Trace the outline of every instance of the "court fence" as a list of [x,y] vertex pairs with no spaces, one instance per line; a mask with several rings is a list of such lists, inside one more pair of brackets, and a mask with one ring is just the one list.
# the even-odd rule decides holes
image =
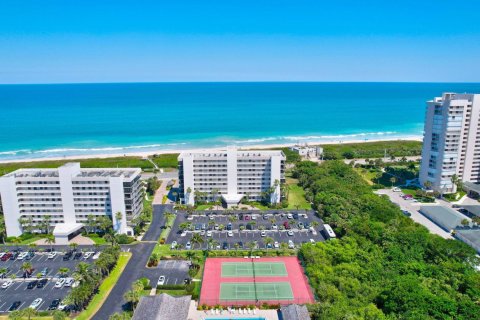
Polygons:
[[277,300],[273,299],[265,300],[252,300],[220,299],[204,299],[200,298],[199,302],[199,306],[207,306],[211,307],[218,306],[227,306],[244,307],[253,306],[260,307],[264,306],[265,307],[270,306],[274,308],[281,305],[298,304],[309,304],[314,303],[311,296],[306,296],[304,297],[297,297],[290,299],[285,299]]

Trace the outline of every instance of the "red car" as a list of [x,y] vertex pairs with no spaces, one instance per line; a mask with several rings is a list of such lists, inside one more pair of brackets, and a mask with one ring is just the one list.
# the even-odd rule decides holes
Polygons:
[[250,220],[252,218],[248,215],[245,215],[244,219],[246,220]]
[[285,229],[289,230],[287,229],[291,229],[290,228],[288,221],[285,221],[283,224],[284,228],[285,226]]
[[10,252],[8,252],[2,256],[1,261],[7,261],[12,255],[12,253]]

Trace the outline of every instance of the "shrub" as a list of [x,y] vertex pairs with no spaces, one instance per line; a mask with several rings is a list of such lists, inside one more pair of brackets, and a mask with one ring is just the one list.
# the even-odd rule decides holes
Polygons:
[[128,244],[132,243],[135,239],[134,238],[129,236],[125,234],[119,234],[115,236],[118,243],[119,244]]

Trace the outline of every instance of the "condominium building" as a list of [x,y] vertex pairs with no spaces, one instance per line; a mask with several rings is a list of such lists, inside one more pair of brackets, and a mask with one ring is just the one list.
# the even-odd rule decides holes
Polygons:
[[56,169],[21,169],[0,177],[0,198],[8,236],[19,236],[23,232],[20,220],[30,220],[34,231],[40,231],[40,227],[45,221],[45,216],[50,216],[49,224],[61,233],[71,233],[81,228],[87,220],[88,215],[99,216],[107,216],[112,219],[113,229],[119,233],[132,234],[132,229],[128,224],[133,218],[141,213],[143,205],[143,187],[140,180],[141,169],[90,169],[80,168],[80,163],[68,163]]
[[459,180],[476,183],[480,182],[480,94],[468,94],[444,93],[442,97],[437,97],[427,103],[420,175],[420,182],[423,186],[428,180],[432,189],[442,193],[451,193],[456,191],[456,187],[452,180],[452,176],[456,175]]
[[238,204],[244,196],[251,201],[260,201],[268,192],[270,203],[277,203],[281,201],[280,186],[284,181],[285,162],[286,158],[282,151],[241,151],[234,148],[215,152],[188,152],[179,154],[179,174],[180,198],[183,204],[193,205],[199,196],[202,200],[213,201],[220,196],[227,206],[232,206]]

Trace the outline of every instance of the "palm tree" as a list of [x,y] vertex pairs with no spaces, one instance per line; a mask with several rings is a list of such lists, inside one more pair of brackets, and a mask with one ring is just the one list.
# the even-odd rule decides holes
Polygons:
[[192,251],[187,251],[186,254],[187,259],[191,262],[194,257],[195,257],[195,253]]
[[269,237],[265,237],[263,241],[266,247],[267,247],[269,243],[271,246],[274,242],[273,238]]
[[207,250],[210,250],[214,248],[218,245],[218,241],[214,240],[216,239],[210,238],[209,238],[207,242],[208,246]]
[[61,267],[62,268],[59,268],[58,272],[60,273],[58,274],[65,276],[70,270],[69,268],[65,267]]
[[256,247],[257,245],[257,242],[256,241],[252,241],[248,243],[247,246],[250,250],[251,253]]
[[53,244],[55,244],[55,238],[52,234],[48,234],[45,239],[45,243],[51,245],[51,251],[53,251]]
[[193,247],[194,247],[196,243],[197,244],[201,245],[204,241],[202,237],[198,233],[194,233],[190,241],[191,242]]
[[5,224],[4,217],[3,215],[0,215],[0,236],[2,240],[2,243],[5,244],[6,228]]
[[428,181],[426,181],[424,182],[424,186],[428,191],[432,186],[432,182]]
[[117,226],[117,230],[119,230],[122,222],[121,219],[122,221],[122,213],[119,211],[115,213],[115,217]]
[[6,274],[8,271],[8,269],[4,267],[3,267],[1,268],[0,269],[0,274]]
[[67,317],[65,313],[65,312],[59,310],[55,310],[52,314],[53,320],[63,320],[67,319]]
[[31,308],[26,308],[22,310],[23,317],[27,317],[28,320],[29,320],[33,317],[37,316],[37,311],[35,309]]
[[8,319],[13,320],[20,320],[24,319],[24,314],[23,310],[16,310],[9,313],[8,318]]
[[396,177],[392,177],[391,176],[390,181],[392,185],[392,188],[393,186],[396,182],[397,181]]
[[87,217],[87,221],[86,224],[88,232],[88,233],[92,233],[95,229],[97,225],[97,222],[95,216],[91,214],[90,213]]
[[51,220],[51,215],[45,215],[44,217],[43,215],[42,221],[42,225],[43,225],[45,229],[45,233],[47,234],[49,233],[49,229]]
[[24,262],[21,267],[21,270],[25,273],[29,275],[31,271],[32,267],[32,264],[29,262]]
[[78,246],[78,244],[76,243],[72,243],[74,242],[70,243],[69,245],[73,251],[77,251],[76,250]]
[[480,216],[474,216],[472,219],[472,220],[475,224],[480,225]]

